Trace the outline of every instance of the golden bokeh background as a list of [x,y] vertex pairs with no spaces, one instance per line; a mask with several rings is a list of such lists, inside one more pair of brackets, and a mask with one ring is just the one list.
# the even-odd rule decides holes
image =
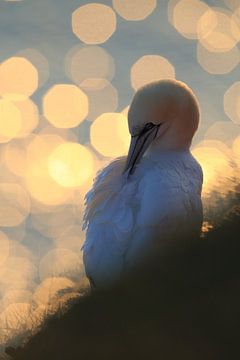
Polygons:
[[204,176],[203,199],[207,204],[214,190],[224,196],[233,188],[240,175],[240,2],[233,0],[207,1],[193,0],[119,0],[92,2],[88,0],[53,1],[1,0],[0,5],[0,37],[2,41],[0,72],[0,309],[0,350],[10,339],[27,331],[32,331],[40,325],[46,315],[56,310],[60,303],[77,296],[79,288],[86,283],[80,248],[85,237],[81,227],[85,194],[90,187],[96,172],[114,158],[127,154],[130,139],[128,134],[127,113],[132,96],[139,87],[151,81],[167,78],[175,78],[186,82],[197,95],[201,109],[201,124],[192,146],[193,153],[203,167]]

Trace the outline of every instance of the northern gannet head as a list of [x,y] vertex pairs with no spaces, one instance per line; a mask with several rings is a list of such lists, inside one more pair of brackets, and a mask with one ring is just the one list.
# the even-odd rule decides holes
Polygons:
[[144,86],[139,89],[134,96],[128,114],[128,124],[131,137],[131,141],[125,170],[129,175],[133,173],[136,165],[141,159],[146,151],[149,147],[149,151],[162,150],[184,150],[189,149],[194,134],[198,128],[199,120],[199,108],[198,103],[191,89],[185,83],[175,80],[161,80]]

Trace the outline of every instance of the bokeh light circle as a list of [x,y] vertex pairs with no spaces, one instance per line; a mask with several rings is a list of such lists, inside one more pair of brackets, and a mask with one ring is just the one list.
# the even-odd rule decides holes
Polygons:
[[175,70],[173,65],[165,58],[161,56],[157,55],[145,55],[136,61],[133,65],[131,69],[131,81],[132,87],[136,90],[141,87],[148,83],[159,80],[166,79],[175,79]]
[[10,140],[15,137],[20,130],[22,125],[22,120],[21,113],[17,106],[12,102],[8,100],[4,99],[0,99],[0,143],[8,142]]
[[66,277],[75,280],[79,279],[81,274],[83,270],[83,266],[80,260],[80,251],[78,255],[71,250],[62,248],[57,248],[59,249],[54,249],[49,251],[41,260],[39,266],[39,275],[41,280],[48,278],[61,276],[62,277]]
[[17,184],[11,183],[0,183],[0,226],[7,227],[16,226],[23,222],[29,214],[30,210],[30,201],[29,196],[26,190],[21,186]]
[[197,59],[202,68],[211,74],[226,74],[230,72],[239,64],[240,56],[240,52],[238,48],[237,47],[233,47],[233,48],[225,52],[211,52],[209,51],[199,43],[198,42],[197,49]]
[[234,123],[239,124],[240,124],[240,81],[237,81],[229,87],[229,89],[225,92],[224,97],[224,110],[227,115]]
[[[198,37],[197,30],[197,26],[198,22],[201,17],[209,8],[207,4],[202,1],[196,0],[181,0],[174,4],[173,9],[170,9],[172,14],[169,17],[169,19],[178,32],[183,36],[189,39],[197,39]],[[172,5],[170,1],[168,5],[169,7]]]
[[112,80],[115,73],[115,66],[113,57],[109,54],[106,50],[99,46],[77,46],[70,51],[67,55],[65,61],[65,66],[66,72],[73,82],[79,86],[84,89],[97,89],[102,83],[102,79]]
[[3,266],[7,259],[9,255],[10,251],[10,241],[6,234],[1,231],[0,232],[0,267]]
[[34,293],[33,298],[36,303],[40,305],[42,304],[45,305],[49,304],[57,295],[60,291],[65,290],[70,290],[74,288],[74,282],[67,278],[63,277],[49,277],[51,278],[47,278],[41,282]]
[[32,95],[36,90],[38,86],[38,74],[37,70],[33,65],[33,64],[26,59],[22,57],[12,57],[0,64],[0,95],[8,93],[13,94],[21,94],[27,97]]
[[198,35],[198,39],[203,47],[213,52],[223,52],[231,50],[235,46],[237,42],[236,38],[237,24],[234,24],[234,20],[230,18],[232,14],[222,8],[209,8],[201,17],[198,22],[197,29]]
[[226,195],[230,188],[231,177],[233,174],[233,170],[230,163],[230,158],[226,152],[222,151],[220,147],[217,148],[213,146],[209,146],[206,142],[206,146],[203,141],[203,145],[200,144],[195,147],[192,152],[195,158],[198,160],[202,167],[203,173],[203,196],[209,196],[213,190],[218,191],[221,195]]
[[[85,89],[87,95],[89,100],[89,111],[88,116],[89,120],[93,121],[97,117],[104,113],[109,112],[113,112],[117,109],[118,105],[118,91],[109,81],[105,79],[97,79],[98,85],[96,85],[91,88]],[[101,82],[98,81],[101,80]]]
[[113,0],[112,2],[114,8],[119,15],[126,20],[132,21],[136,21],[143,20],[147,17],[153,12],[157,5],[157,0],[130,0],[132,1],[126,0]]
[[123,155],[127,153],[130,141],[130,137],[128,127],[127,118],[123,114],[119,113],[105,113],[100,116],[95,120],[91,126],[90,133],[91,143],[94,148],[102,155],[108,157],[115,157]]
[[26,48],[28,49],[21,50],[16,53],[16,56],[25,58],[26,59],[33,64],[36,69],[37,69],[38,75],[38,84],[39,88],[41,86],[48,80],[49,76],[49,65],[48,60],[38,49],[32,48]]
[[88,99],[85,93],[75,85],[63,84],[59,84],[53,86],[45,95],[43,99],[43,109],[44,115],[48,120],[51,124],[58,128],[70,128],[75,127],[81,123],[86,117],[88,113]]
[[80,186],[89,178],[92,173],[93,169],[93,159],[88,149],[77,143],[67,142],[61,145],[60,145],[54,149],[49,158],[48,162],[48,166],[49,172],[52,178],[59,184],[65,187],[73,187]]
[[75,35],[82,41],[87,44],[100,44],[106,42],[112,35],[116,29],[116,17],[115,13],[112,8],[103,4],[95,3],[91,3],[89,4],[83,5],[74,11],[72,15],[72,28]]

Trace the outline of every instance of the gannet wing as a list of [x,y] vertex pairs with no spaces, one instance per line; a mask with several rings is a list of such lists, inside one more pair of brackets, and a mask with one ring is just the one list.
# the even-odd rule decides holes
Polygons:
[[138,258],[140,259],[142,255],[146,256],[148,251],[151,253],[158,251],[164,247],[167,241],[176,239],[180,236],[189,236],[192,238],[199,233],[202,222],[202,206],[201,197],[202,175],[201,167],[194,163],[187,168],[176,168],[160,169],[152,168],[145,172],[139,184],[138,191],[135,196],[138,207],[135,220],[135,229],[133,237],[129,243],[129,246],[125,260],[126,266],[129,270],[133,266]]
[[129,184],[123,181],[122,173],[127,159],[124,157],[116,160],[109,165],[99,173],[91,189],[86,196],[86,205],[84,217],[84,229],[86,229],[86,238],[83,247],[83,256],[86,274],[96,285],[109,283],[112,279],[116,280],[122,273],[124,266],[124,255],[126,251],[133,227],[133,206],[131,193],[134,193],[134,183]]

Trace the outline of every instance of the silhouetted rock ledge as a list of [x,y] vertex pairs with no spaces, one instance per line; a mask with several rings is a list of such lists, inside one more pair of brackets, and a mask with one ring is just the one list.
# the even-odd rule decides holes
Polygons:
[[189,242],[182,241],[170,247],[160,256],[145,265],[130,277],[113,287],[94,292],[81,298],[62,316],[55,316],[47,321],[42,330],[28,341],[24,348],[8,348],[7,353],[15,360],[79,359],[118,360],[129,359],[200,360],[239,359],[240,315],[240,207],[236,206],[228,212],[222,225],[207,233],[204,238]]

